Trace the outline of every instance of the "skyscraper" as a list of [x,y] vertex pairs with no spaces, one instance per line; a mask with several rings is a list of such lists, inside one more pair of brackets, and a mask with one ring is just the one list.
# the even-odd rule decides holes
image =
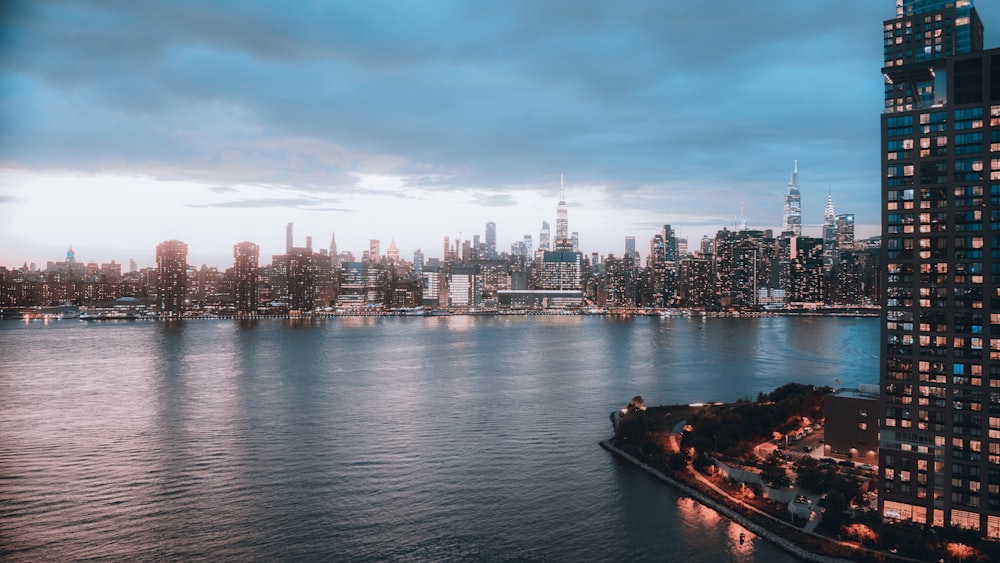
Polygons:
[[557,209],[556,232],[556,240],[555,242],[557,246],[571,246],[567,241],[569,240],[568,217],[568,211],[565,199],[565,190],[563,180],[563,176],[561,173],[560,180],[560,200]]
[[234,305],[238,314],[244,315],[256,313],[258,305],[257,280],[258,276],[259,246],[251,242],[242,242],[234,245]]
[[855,223],[855,218],[854,214],[841,214],[836,216],[836,224],[838,244],[839,251],[849,251],[854,249],[855,239],[854,241]]
[[159,244],[156,248],[158,298],[159,313],[163,317],[178,317],[182,315],[185,309],[185,302],[187,291],[187,244],[177,240],[170,240]]
[[828,199],[825,207],[822,230],[824,266],[828,272],[839,259],[839,251],[836,214],[834,208],[832,200],[832,194],[828,194]]
[[286,254],[290,254],[294,245],[293,234],[293,223],[289,222],[286,226]]
[[784,232],[791,232],[796,236],[801,236],[801,197],[800,188],[798,184],[798,176],[797,161],[796,159],[790,181],[787,186],[786,195],[784,201]]
[[491,221],[486,224],[485,237],[485,243],[489,259],[490,258],[495,258],[497,254],[496,235],[496,226],[495,222]]
[[639,255],[636,250],[635,237],[630,235],[625,237],[625,256],[635,258]]
[[1000,252],[1000,48],[983,52],[983,27],[971,0],[897,0],[896,18],[883,22],[885,105],[881,118],[883,259],[886,265],[882,301],[881,423],[878,455],[880,476],[879,509],[882,515],[923,525],[971,529],[992,539],[1000,539],[1000,296],[1000,263],[995,258]]
[[550,226],[547,221],[543,221],[540,233],[539,242],[539,249],[545,251],[551,250],[550,241]]

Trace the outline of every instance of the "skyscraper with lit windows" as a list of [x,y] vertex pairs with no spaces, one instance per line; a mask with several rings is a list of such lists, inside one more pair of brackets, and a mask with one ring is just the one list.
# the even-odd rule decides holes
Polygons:
[[882,300],[881,428],[878,449],[880,480],[879,509],[883,516],[931,526],[971,529],[991,539],[1000,540],[1000,49],[983,50],[983,27],[971,0],[897,0],[896,17],[884,22],[885,106],[881,121],[882,154],[883,260],[887,265]]
[[786,194],[784,202],[784,232],[790,232],[797,236],[801,236],[801,193],[798,181],[798,174],[797,161],[795,161],[793,171],[789,182],[786,189]]
[[185,301],[187,294],[187,257],[188,245],[178,240],[171,240],[160,243],[156,248],[158,306],[161,317],[178,317],[182,315],[185,309]]
[[257,286],[259,267],[259,246],[251,242],[242,242],[234,245],[234,303],[237,314],[246,315],[256,313],[258,305],[258,297]]

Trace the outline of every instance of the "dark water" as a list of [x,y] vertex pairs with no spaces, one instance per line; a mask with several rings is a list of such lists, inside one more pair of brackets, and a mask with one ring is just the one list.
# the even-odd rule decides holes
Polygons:
[[805,384],[850,386],[878,380],[878,322],[874,318],[636,319],[616,320],[597,317],[437,317],[429,318],[342,318],[312,323],[209,321],[173,323],[0,322],[0,560],[139,559],[402,561],[481,560],[504,561],[785,561],[790,556],[751,534],[739,545],[741,528],[608,454],[596,444],[611,433],[607,414],[639,393],[651,404],[737,400],[794,380]]

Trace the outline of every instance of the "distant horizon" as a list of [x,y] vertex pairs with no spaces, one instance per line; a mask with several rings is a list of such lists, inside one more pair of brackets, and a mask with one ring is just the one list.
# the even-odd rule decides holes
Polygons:
[[[77,263],[85,264],[90,263],[104,264],[113,262],[128,267],[133,259],[138,269],[156,267],[155,259],[156,245],[150,251],[151,260],[143,262],[133,256],[122,258],[114,257],[107,259],[88,259],[85,255],[81,255],[78,247],[71,243],[54,258],[34,259],[29,258],[18,264],[11,265],[0,263],[0,267],[5,267],[9,270],[15,270],[34,263],[38,270],[44,270],[48,262],[58,263],[64,262],[68,251],[72,248]],[[171,240],[178,240],[188,245],[189,265],[215,267],[222,270],[232,265],[233,259],[233,247],[243,242],[259,243],[253,240],[235,241],[230,247],[226,258],[214,264],[203,260],[191,261],[192,251],[191,244],[181,238],[159,240],[157,244]],[[443,260],[443,237],[435,252],[419,248],[426,260],[436,259]],[[270,264],[272,256],[280,256],[286,253],[283,245],[277,252],[267,252],[261,247],[260,256],[260,264]],[[644,245],[636,237],[636,249],[643,262],[648,255],[648,239]],[[359,262],[364,252],[368,251],[368,246],[360,250],[341,248],[338,240],[338,253],[351,252]],[[317,254],[322,250],[329,250],[330,239],[324,244],[313,236],[312,249]],[[293,226],[294,246],[298,248],[306,247],[306,233],[301,236],[295,235]],[[688,238],[688,254],[694,254],[699,248],[701,238],[694,241]],[[624,257],[624,245],[626,234],[622,239],[622,249],[617,252],[598,253],[602,259],[612,254],[617,257]],[[413,251],[407,254],[400,249],[400,259],[413,263]],[[859,241],[881,237],[880,232],[870,236],[860,236],[856,230],[855,239]],[[510,245],[502,246],[498,243],[497,254],[510,254]],[[384,257],[390,241],[379,239],[381,246],[381,252]],[[581,247],[580,252],[589,258],[593,253]],[[821,238],[818,234],[809,234],[803,233],[802,237]],[[538,250],[536,237],[533,237],[533,251]],[[770,228],[776,237],[781,234],[779,229]],[[765,231],[769,228],[748,228],[747,230]],[[736,229],[722,226],[717,233],[725,229],[735,231]],[[485,241],[484,233],[478,233],[482,241]],[[461,239],[472,241],[471,237]],[[455,239],[449,241],[454,246]]]

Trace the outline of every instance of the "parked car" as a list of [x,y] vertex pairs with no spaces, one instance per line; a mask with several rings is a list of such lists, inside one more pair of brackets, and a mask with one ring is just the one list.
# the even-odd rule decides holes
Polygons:
[[839,465],[843,467],[854,467],[854,462],[853,462],[849,460],[842,460],[837,462],[837,465]]

